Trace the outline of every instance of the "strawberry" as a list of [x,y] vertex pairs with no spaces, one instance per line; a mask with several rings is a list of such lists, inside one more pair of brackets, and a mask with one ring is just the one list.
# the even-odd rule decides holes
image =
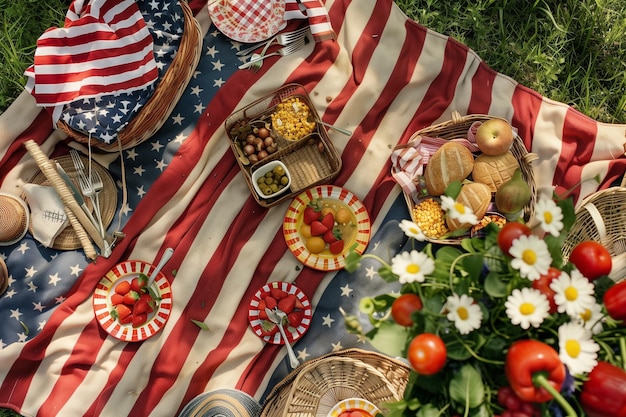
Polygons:
[[345,244],[343,240],[337,240],[329,245],[329,251],[333,254],[337,255],[343,252]]
[[124,304],[119,304],[115,306],[115,307],[111,312],[111,316],[116,319],[120,321],[120,323],[125,324],[124,321],[125,320],[130,316],[132,312],[130,308]]
[[321,236],[329,230],[329,228],[320,221],[315,221],[311,223],[311,235],[314,236]]
[[133,308],[133,315],[146,314],[148,314],[152,312],[152,308],[149,303],[149,299],[151,302],[151,297],[148,296],[148,300],[144,297],[140,297],[134,305]]
[[145,313],[140,313],[142,314],[134,315],[133,314],[132,325],[134,327],[139,327],[146,323],[147,319],[147,314]]
[[131,290],[123,296],[123,303],[130,306],[134,305],[140,298],[140,294],[132,290]]
[[321,216],[319,211],[316,211],[314,207],[310,206],[307,206],[304,211],[303,216],[303,222],[308,225],[310,225],[313,221],[318,220],[319,220]]
[[265,307],[270,308],[268,309],[273,309],[277,306],[277,302],[275,298],[271,296],[269,296],[265,298]]
[[111,295],[111,303],[114,305],[122,304],[124,296],[116,293],[115,293]]
[[296,297],[295,305],[295,309],[305,309],[305,307],[301,300]]
[[[287,295],[287,292],[275,287],[273,287],[270,289],[270,293],[272,297],[276,300],[283,298]],[[272,308],[274,307],[269,307]]]
[[267,315],[265,311],[266,305],[266,301],[263,299],[259,301],[258,309],[259,311],[259,318],[263,320],[264,320],[268,319]]
[[293,327],[297,327],[301,322],[304,317],[304,311],[302,310],[295,310],[293,311],[287,315],[287,319],[289,323],[289,326]]
[[278,326],[274,323],[268,320],[263,320],[261,323],[261,327],[260,327],[262,335],[265,336],[272,336],[278,332]]
[[287,314],[291,313],[294,309],[295,308],[296,296],[292,294],[290,294],[284,298],[280,299],[278,302],[278,308],[282,311]]
[[336,230],[334,229],[330,229],[332,230],[328,230],[323,236],[323,240],[327,243],[330,244],[338,240],[339,238],[337,237]]
[[329,229],[332,229],[334,226],[335,221],[334,216],[332,213],[328,213],[322,218],[321,223]]
[[122,324],[124,325],[132,323],[133,319],[133,315],[131,314],[130,314],[123,319],[119,319],[120,324]]
[[131,286],[131,290],[135,291],[139,293],[144,292],[147,281],[143,279],[141,278],[143,277],[136,277],[132,279],[130,286]]
[[131,284],[127,281],[123,281],[116,285],[115,289],[115,293],[122,295],[124,295],[128,293],[131,289]]

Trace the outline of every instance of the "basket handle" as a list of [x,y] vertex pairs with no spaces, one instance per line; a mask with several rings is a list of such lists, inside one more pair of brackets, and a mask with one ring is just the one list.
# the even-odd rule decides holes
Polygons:
[[596,226],[601,240],[603,240],[606,236],[606,228],[602,216],[595,205],[592,203],[587,203],[582,207],[587,210],[594,222],[595,226]]

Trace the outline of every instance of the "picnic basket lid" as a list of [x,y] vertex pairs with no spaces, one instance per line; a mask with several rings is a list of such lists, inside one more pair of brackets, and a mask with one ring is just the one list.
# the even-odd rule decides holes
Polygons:
[[256,0],[216,0],[208,3],[209,14],[214,25],[226,36],[236,41],[248,43],[259,42],[268,39],[280,31],[286,24],[285,15],[285,0],[260,1]]
[[335,404],[347,398],[360,398],[370,401],[382,410],[385,410],[385,403],[401,400],[411,371],[408,365],[401,361],[376,352],[354,348],[331,353],[312,360],[298,367],[277,384],[267,398],[261,412],[261,417],[325,417]]
[[161,78],[149,99],[132,120],[118,134],[118,140],[109,144],[97,140],[93,140],[87,135],[74,129],[62,120],[58,121],[57,125],[70,137],[80,143],[89,143],[100,150],[108,152],[116,152],[120,149],[126,149],[136,146],[153,136],[164,124],[186,88],[196,68],[200,58],[202,47],[202,37],[201,28],[187,2],[181,0],[179,2],[183,12],[184,24],[183,32],[179,48],[167,70]]
[[[102,220],[105,229],[109,226],[113,219],[117,208],[118,197],[116,184],[111,175],[103,166],[92,160],[91,165],[93,169],[97,170],[103,182],[103,188],[99,195]],[[82,247],[81,241],[72,227],[68,226],[58,234],[53,243],[51,248],[59,250],[69,250],[78,249]],[[65,155],[54,158],[67,173],[69,177],[75,181],[75,185],[79,187],[76,170],[74,166],[70,155]],[[50,185],[46,177],[42,171],[38,171],[30,181],[30,183],[41,185]],[[89,167],[89,160],[81,154],[84,165]],[[29,224],[29,228],[32,233],[32,224]]]
[[0,246],[6,246],[11,245],[17,242],[26,234],[29,221],[29,211],[25,202],[19,197],[6,193],[0,193]]

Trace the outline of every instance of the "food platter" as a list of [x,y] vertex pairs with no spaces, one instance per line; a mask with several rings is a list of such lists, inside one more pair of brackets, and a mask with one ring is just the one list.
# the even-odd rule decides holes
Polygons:
[[248,317],[250,325],[255,334],[268,343],[275,344],[284,344],[285,342],[278,331],[273,331],[269,332],[265,331],[264,326],[271,323],[263,317],[265,301],[266,297],[273,297],[276,292],[280,292],[290,296],[294,296],[298,301],[300,307],[296,308],[301,312],[301,317],[296,326],[284,326],[285,332],[289,343],[293,343],[305,334],[311,324],[312,308],[307,296],[296,286],[287,282],[275,281],[264,285],[256,291],[249,304],[249,313]]
[[[287,210],[283,224],[283,232],[286,243],[296,258],[305,265],[311,268],[324,271],[333,271],[345,267],[345,260],[350,251],[350,247],[356,244],[355,251],[359,253],[363,253],[370,239],[371,228],[369,215],[363,203],[351,192],[341,187],[330,185],[322,185],[310,189],[296,196]],[[338,254],[332,254],[325,251],[320,253],[314,253],[307,249],[306,243],[300,231],[303,221],[303,214],[309,203],[319,199],[327,201],[335,200],[348,206],[354,215],[355,225],[354,235],[347,239],[343,251]]]
[[152,289],[158,293],[161,299],[155,311],[150,314],[146,322],[138,327],[134,327],[130,324],[122,324],[111,315],[112,305],[111,298],[116,286],[123,281],[130,281],[142,274],[149,276],[154,268],[152,264],[141,261],[126,261],[117,265],[102,278],[96,287],[93,297],[93,307],[96,318],[103,329],[112,336],[122,341],[135,342],[145,340],[155,335],[164,327],[171,313],[172,305],[172,294],[169,282],[163,273],[159,272],[152,285]]

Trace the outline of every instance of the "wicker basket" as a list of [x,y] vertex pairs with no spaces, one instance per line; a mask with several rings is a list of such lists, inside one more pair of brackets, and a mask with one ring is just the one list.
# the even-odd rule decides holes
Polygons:
[[[321,124],[317,123],[313,132],[302,139],[295,141],[277,140],[279,147],[277,151],[261,161],[251,164],[244,162],[238,136],[233,133],[233,129],[238,123],[266,119],[272,114],[277,105],[287,98],[294,97],[300,98],[310,109],[315,121],[319,122],[319,118],[305,88],[297,84],[288,84],[266,96],[236,111],[226,119],[225,126],[230,145],[250,190],[257,203],[264,207],[271,207],[291,198],[312,187],[330,182],[337,176],[341,169],[342,163],[341,158]],[[263,198],[255,191],[252,181],[252,173],[267,163],[278,159],[283,162],[289,171],[291,178],[290,192],[284,193],[274,198]]]
[[[448,121],[419,130],[413,134],[407,145],[399,145],[404,147],[408,146],[419,137],[430,137],[448,140],[462,138],[466,138],[469,128],[476,122],[482,122],[497,118],[492,116],[478,114],[462,116],[456,111],[452,113],[452,119]],[[527,205],[523,208],[523,218],[527,221],[533,217],[537,196],[535,179],[531,164],[535,160],[539,157],[533,153],[529,153],[526,149],[521,138],[516,134],[510,150],[519,163],[521,172],[524,179],[529,185],[531,190],[531,199]],[[446,239],[428,238],[429,242],[444,244],[460,244],[463,237],[451,237]],[[419,202],[414,201],[413,197],[409,193],[404,192],[405,199],[412,217],[413,215],[413,210]]]
[[[162,126],[166,121],[174,107],[178,102],[194,72],[201,56],[202,46],[202,36],[200,27],[186,1],[180,0],[180,4],[184,15],[184,28],[179,48],[169,67],[159,81],[155,90],[147,102],[132,119],[118,134],[118,141],[109,144],[96,140],[91,141],[91,145],[107,152],[118,152],[120,143],[123,150],[136,146],[153,136]],[[76,141],[83,143],[89,143],[89,136],[74,129],[59,119],[58,126]]]
[[588,196],[581,202],[576,212],[576,220],[562,247],[563,260],[568,260],[572,250],[578,243],[588,240],[597,241],[604,245],[612,256],[612,270],[609,276],[616,281],[626,279],[626,178],[625,176],[620,186],[599,191]]
[[402,399],[411,369],[404,363],[378,353],[357,349],[347,349],[317,358],[302,365],[287,376],[272,390],[263,407],[261,417],[325,417],[332,407],[341,400],[354,397],[370,401],[384,412],[386,408],[385,404]]

